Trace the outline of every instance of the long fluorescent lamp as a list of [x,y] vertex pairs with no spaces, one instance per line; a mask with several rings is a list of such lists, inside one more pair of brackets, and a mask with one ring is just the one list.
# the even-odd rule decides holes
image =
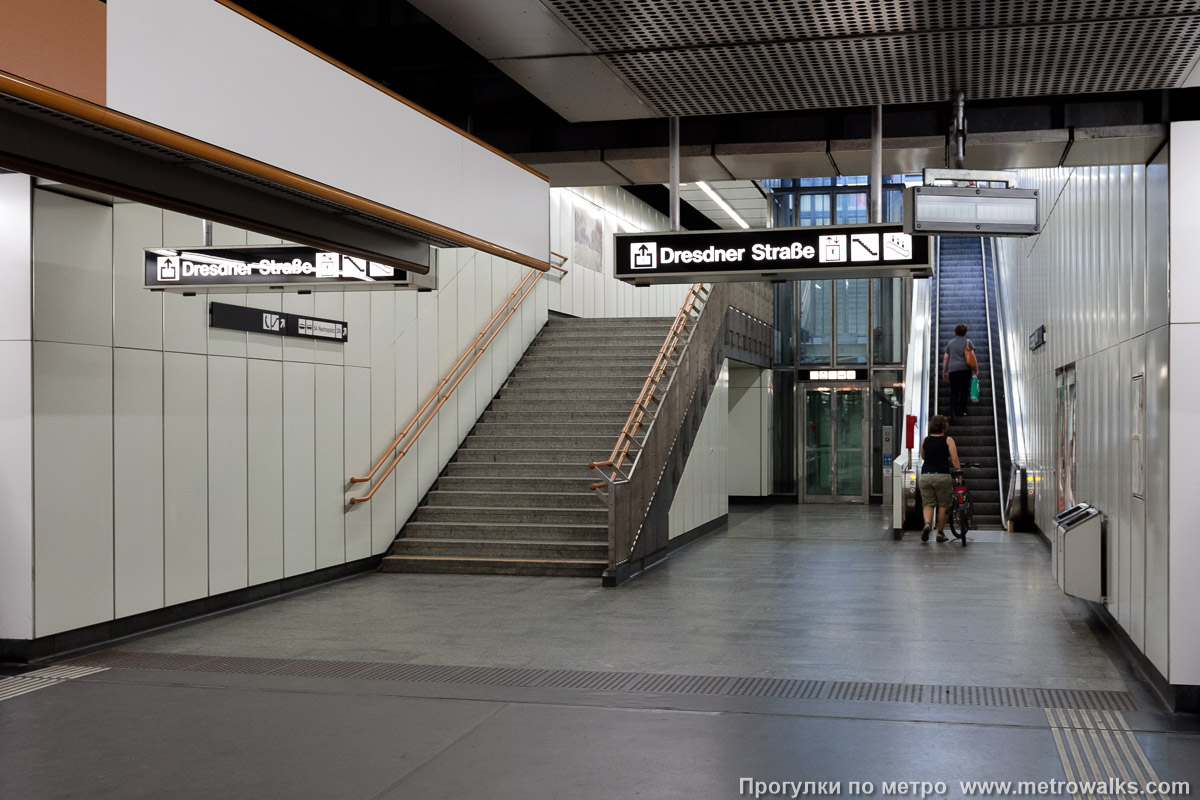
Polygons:
[[749,229],[750,225],[719,195],[704,181],[696,181],[696,185],[700,188],[726,213],[743,229]]

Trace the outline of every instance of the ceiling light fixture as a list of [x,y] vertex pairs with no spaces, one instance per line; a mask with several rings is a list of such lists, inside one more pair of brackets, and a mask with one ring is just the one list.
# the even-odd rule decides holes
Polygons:
[[749,229],[750,225],[721,197],[704,181],[697,181],[696,185],[700,188],[726,213],[743,229]]

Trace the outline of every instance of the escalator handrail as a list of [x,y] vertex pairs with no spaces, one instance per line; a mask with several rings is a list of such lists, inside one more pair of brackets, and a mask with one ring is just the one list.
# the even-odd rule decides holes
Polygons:
[[1005,494],[1004,490],[1002,470],[1002,462],[1000,450],[999,427],[996,398],[997,391],[994,366],[995,360],[991,330],[991,315],[987,276],[987,261],[985,249],[984,238],[980,237],[980,243],[981,265],[985,305],[985,323],[988,345],[988,365],[993,413],[993,431],[996,454],[996,458],[998,489],[998,498],[1004,498]]

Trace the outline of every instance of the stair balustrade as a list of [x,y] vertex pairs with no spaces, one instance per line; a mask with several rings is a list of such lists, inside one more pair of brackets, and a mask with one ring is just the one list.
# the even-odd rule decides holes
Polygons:
[[691,287],[609,457],[589,464],[604,479],[591,485],[592,490],[605,490],[609,513],[609,565],[604,575],[605,585],[616,585],[632,575],[667,542],[666,516],[703,413],[727,352],[769,368],[773,327],[762,319],[774,319],[770,284],[724,283],[710,286],[696,284]]
[[[547,271],[531,269],[477,335],[470,346],[463,353],[365,476],[349,478],[347,491],[356,484],[374,482],[364,495],[350,498],[346,508],[350,508],[355,504],[368,502],[390,476],[426,428],[486,351],[495,338],[520,307]],[[563,275],[569,274],[563,266],[568,258],[552,251],[551,256],[559,261],[550,267]],[[391,462],[383,468],[390,455]]]

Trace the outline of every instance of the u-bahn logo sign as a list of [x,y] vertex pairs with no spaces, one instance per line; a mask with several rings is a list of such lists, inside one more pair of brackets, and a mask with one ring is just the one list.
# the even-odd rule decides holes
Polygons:
[[764,280],[910,276],[923,277],[930,275],[928,238],[904,233],[900,224],[760,229],[740,231],[616,234],[615,277],[634,284]]

